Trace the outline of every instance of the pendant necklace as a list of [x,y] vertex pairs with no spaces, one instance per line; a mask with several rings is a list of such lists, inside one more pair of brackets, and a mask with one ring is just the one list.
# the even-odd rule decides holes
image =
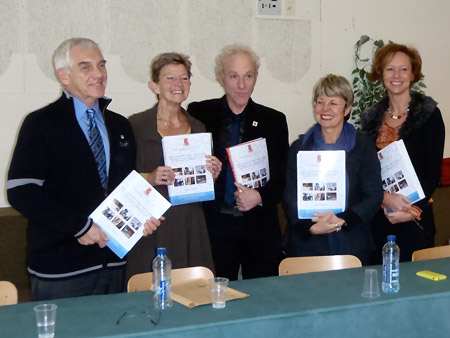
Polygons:
[[162,122],[164,125],[168,127],[168,123],[161,118],[159,110],[159,106],[158,109],[156,116],[157,120]]
[[168,126],[168,123],[163,120],[158,114],[157,116],[157,120],[162,122],[165,126]]
[[399,115],[395,115],[390,112],[390,106],[389,108],[388,106],[387,111],[389,114],[390,118],[391,118],[395,120],[399,120],[400,119],[404,116],[410,111],[409,107],[402,113]]

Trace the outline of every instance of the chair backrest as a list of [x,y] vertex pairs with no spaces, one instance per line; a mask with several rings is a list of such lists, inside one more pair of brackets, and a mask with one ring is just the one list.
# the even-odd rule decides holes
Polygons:
[[337,270],[349,268],[361,267],[362,265],[360,260],[356,256],[350,255],[332,255],[328,256],[316,256],[292,257],[283,259],[279,265],[279,276],[288,275],[322,271],[333,270]]
[[412,261],[416,261],[434,259],[448,257],[450,257],[450,245],[445,245],[447,246],[441,246],[430,248],[418,250],[414,251],[412,255]]
[[17,289],[14,284],[8,281],[0,281],[0,305],[8,305],[17,304],[18,300],[18,294]]
[[[207,279],[214,278],[214,275],[211,270],[205,267],[199,266],[194,267],[182,268],[176,269],[172,269],[171,273],[171,277],[172,283],[176,283],[178,281],[194,279],[201,278]],[[152,272],[133,275],[129,280],[127,286],[127,291],[131,292],[149,290],[153,290],[152,279]]]

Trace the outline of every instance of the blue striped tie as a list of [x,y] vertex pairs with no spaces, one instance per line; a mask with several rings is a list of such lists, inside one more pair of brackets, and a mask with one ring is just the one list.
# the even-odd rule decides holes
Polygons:
[[96,164],[97,162],[98,171],[101,183],[104,189],[105,187],[106,189],[107,177],[106,162],[106,158],[103,141],[98,128],[95,122],[95,116],[94,118],[95,110],[93,109],[89,109],[85,112],[88,114],[89,127],[88,125],[89,142],[90,146],[95,158]]

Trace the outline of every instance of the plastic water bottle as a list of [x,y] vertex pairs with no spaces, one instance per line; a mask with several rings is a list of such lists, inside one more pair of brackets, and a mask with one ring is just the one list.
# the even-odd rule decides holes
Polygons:
[[171,291],[171,263],[170,259],[166,256],[166,248],[157,248],[157,255],[154,259],[152,263],[153,271],[153,279],[154,301],[154,308],[161,310],[166,309],[172,306]]
[[383,269],[382,292],[389,294],[396,293],[400,290],[399,277],[399,262],[400,250],[396,243],[396,235],[387,235],[387,243],[383,247],[382,251],[383,265]]

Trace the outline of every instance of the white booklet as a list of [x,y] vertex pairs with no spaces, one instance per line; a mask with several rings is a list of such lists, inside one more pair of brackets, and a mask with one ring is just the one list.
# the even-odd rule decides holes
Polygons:
[[165,136],[162,140],[162,145],[165,165],[171,167],[175,174],[175,180],[173,184],[168,186],[169,199],[172,205],[177,205],[211,200],[215,199],[213,175],[206,169],[206,159],[205,155],[211,155],[212,147],[212,138],[211,133],[194,133],[185,135]]
[[325,212],[332,211],[336,214],[345,211],[346,187],[345,151],[341,150],[337,151],[299,151],[297,154],[297,195],[298,219],[310,219],[314,218],[314,212]]
[[234,175],[235,181],[248,187],[256,189],[265,185],[270,179],[269,161],[267,147],[265,138],[259,138],[254,140],[239,144],[235,146],[227,148],[227,152],[232,170]]
[[143,235],[143,223],[152,217],[158,219],[170,208],[171,204],[139,174],[133,170],[90,215],[94,222],[101,227],[110,240],[107,242],[107,246],[118,256],[122,258],[126,255]]
[[398,193],[407,197],[414,203],[424,198],[425,196],[422,188],[410,159],[403,140],[393,142],[378,152],[378,156],[381,167],[381,175],[383,187],[384,190],[390,193]]

